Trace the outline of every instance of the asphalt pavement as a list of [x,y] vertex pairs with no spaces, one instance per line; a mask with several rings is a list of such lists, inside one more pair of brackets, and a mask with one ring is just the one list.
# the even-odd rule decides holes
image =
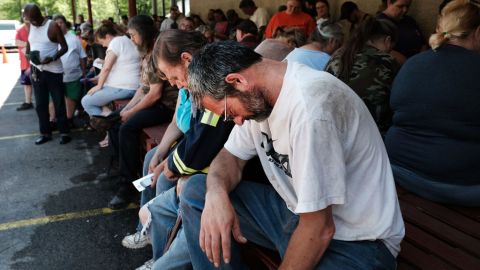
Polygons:
[[41,269],[135,269],[151,257],[151,247],[138,250],[128,250],[121,245],[121,239],[129,233],[133,232],[137,221],[138,206],[132,205],[125,210],[111,211],[105,207],[115,191],[117,178],[98,179],[98,176],[105,173],[109,162],[109,151],[99,148],[98,143],[102,138],[100,134],[80,128],[73,130],[71,134],[73,139],[69,144],[60,145],[58,135],[54,133],[53,140],[42,145],[35,145],[34,141],[38,135],[38,119],[34,110],[15,111],[24,100],[23,87],[18,83],[19,68],[16,54],[8,54],[9,63],[0,65],[0,270]]

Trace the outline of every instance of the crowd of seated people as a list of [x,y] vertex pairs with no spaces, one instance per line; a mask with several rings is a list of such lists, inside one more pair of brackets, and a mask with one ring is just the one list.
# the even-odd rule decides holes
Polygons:
[[[441,203],[480,207],[479,137],[477,65],[480,61],[480,5],[479,1],[453,0],[442,6],[436,30],[427,43],[414,19],[406,14],[413,0],[387,0],[379,14],[367,14],[352,2],[345,2],[341,9],[341,19],[351,22],[347,30],[332,17],[328,1],[285,1],[286,9],[271,15],[253,1],[242,0],[238,6],[250,19],[240,19],[234,10],[211,9],[205,23],[199,15],[184,16],[175,5],[166,19],[141,15],[130,18],[124,30],[110,22],[103,22],[95,31],[85,23],[78,27],[89,49],[88,60],[99,58],[98,43],[107,48],[103,66],[89,82],[93,84],[81,101],[93,124],[100,131],[108,130],[110,144],[118,155],[120,174],[117,193],[108,206],[115,210],[124,207],[135,198],[132,180],[152,173],[152,184],[141,193],[139,222],[133,233],[123,238],[122,245],[135,250],[151,243],[153,249],[152,258],[137,269],[244,269],[235,243],[248,241],[278,251],[282,259],[282,266],[329,269],[395,269],[395,260],[405,231],[395,191],[395,184],[428,199]],[[142,154],[140,134],[144,128],[170,122],[159,145],[145,154],[143,165],[138,157]],[[246,161],[258,155],[265,175],[242,178]],[[112,112],[108,106],[112,100],[132,98],[125,107]],[[170,239],[172,228],[183,220],[174,238]],[[76,72],[75,80],[86,75]],[[65,19],[58,17],[60,27]]]

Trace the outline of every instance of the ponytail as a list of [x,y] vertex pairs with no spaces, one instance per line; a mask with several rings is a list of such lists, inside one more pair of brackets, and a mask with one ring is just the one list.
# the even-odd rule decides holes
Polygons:
[[369,17],[363,21],[350,37],[341,52],[338,76],[342,81],[349,81],[356,55],[358,53],[364,48],[368,41],[372,41],[390,36],[393,42],[395,42],[397,38],[397,27],[390,21],[381,19],[377,19],[373,17]]
[[454,0],[447,4],[443,9],[437,23],[436,33],[432,35],[429,40],[429,44],[434,50],[446,43],[451,39],[461,39],[465,38],[480,25],[480,1],[476,0]]

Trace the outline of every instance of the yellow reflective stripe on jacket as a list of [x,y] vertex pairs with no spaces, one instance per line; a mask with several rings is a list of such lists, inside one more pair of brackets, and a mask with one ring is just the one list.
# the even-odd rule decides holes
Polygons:
[[202,117],[201,122],[201,123],[216,127],[220,118],[220,116],[208,110],[205,110]]
[[177,149],[174,151],[173,160],[175,165],[180,173],[183,174],[188,175],[193,174],[199,172],[208,173],[208,167],[207,167],[202,170],[197,170],[190,168],[185,165],[181,159],[178,154]]

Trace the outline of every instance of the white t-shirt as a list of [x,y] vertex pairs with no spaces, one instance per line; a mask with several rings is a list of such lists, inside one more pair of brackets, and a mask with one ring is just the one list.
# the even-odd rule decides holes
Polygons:
[[117,58],[104,84],[106,86],[118,88],[122,89],[135,90],[139,87],[140,75],[140,55],[134,43],[126,36],[119,36],[112,39],[107,49],[107,53],[111,52],[115,54]]
[[257,8],[250,18],[249,19],[254,22],[257,26],[259,28],[263,26],[267,26],[270,17],[267,10],[265,8],[257,7]]
[[82,46],[78,37],[68,31],[65,35],[65,39],[68,46],[68,50],[65,54],[61,56],[61,61],[64,69],[63,82],[70,82],[78,80],[82,76],[82,72],[80,64],[80,58],[86,58],[87,56]]
[[336,228],[334,239],[348,241],[373,240],[382,239],[393,255],[397,255],[400,249],[400,243],[404,235],[404,225],[399,206],[390,165],[385,148],[377,127],[364,103],[347,85],[328,73],[314,70],[306,66],[293,62],[289,62],[280,94],[269,118],[263,122],[247,121],[241,126],[235,126],[225,146],[229,152],[241,159],[246,160],[258,155],[267,176],[275,189],[283,199],[290,210],[297,214],[317,211],[332,205],[333,218]]

